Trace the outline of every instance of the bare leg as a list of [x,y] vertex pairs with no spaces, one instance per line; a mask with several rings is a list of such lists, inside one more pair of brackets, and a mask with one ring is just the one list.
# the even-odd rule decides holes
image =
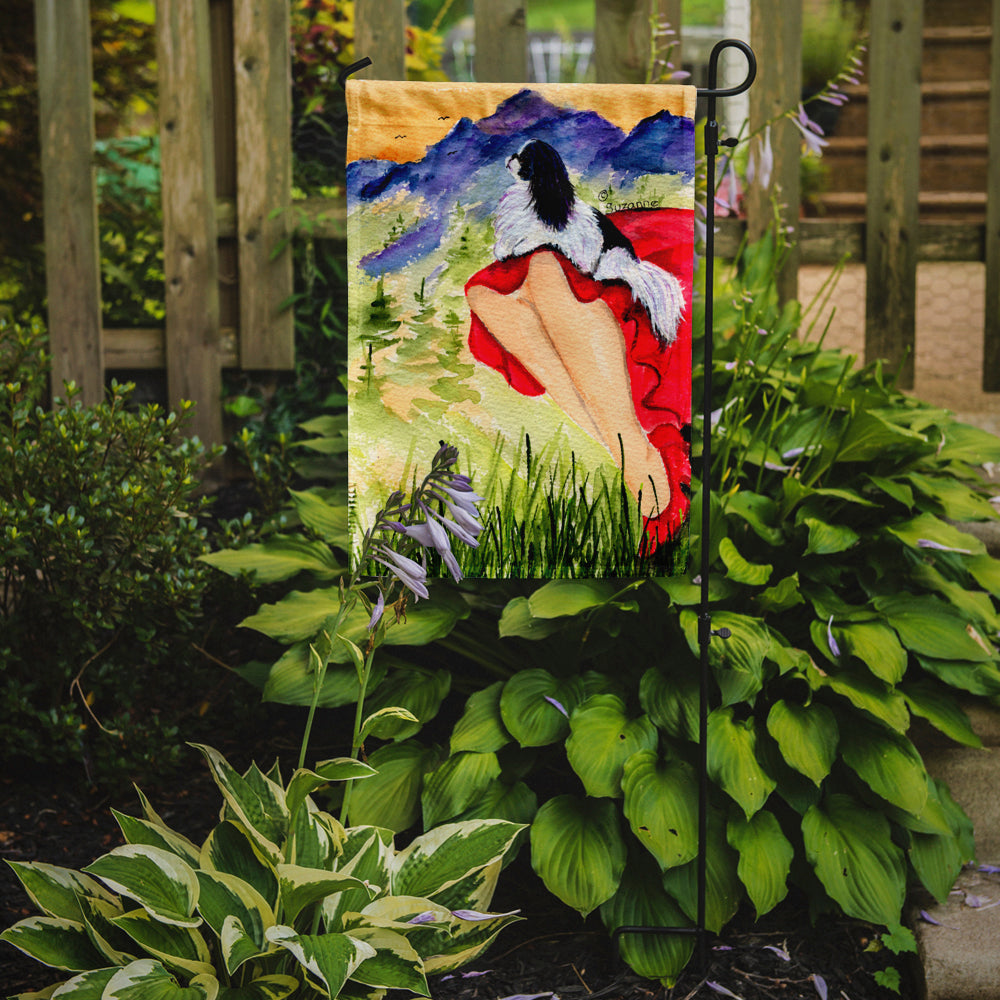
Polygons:
[[618,463],[620,459],[619,435],[625,456],[624,480],[634,496],[642,492],[642,513],[649,517],[668,507],[671,489],[660,454],[650,443],[636,417],[631,394],[626,352],[619,326],[608,306],[600,300],[583,304],[575,297],[555,256],[547,251],[534,254],[522,287],[507,296],[478,285],[468,291],[469,304],[501,344],[516,357],[544,387],[555,402],[578,425],[597,439]]

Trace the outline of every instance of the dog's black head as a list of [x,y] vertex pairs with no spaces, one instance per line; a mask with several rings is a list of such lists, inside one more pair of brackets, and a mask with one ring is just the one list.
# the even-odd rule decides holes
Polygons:
[[549,226],[557,230],[565,228],[575,198],[574,191],[564,164],[559,154],[552,146],[541,140],[530,140],[519,152],[508,161],[508,166],[515,175],[528,183],[533,205],[540,219]]

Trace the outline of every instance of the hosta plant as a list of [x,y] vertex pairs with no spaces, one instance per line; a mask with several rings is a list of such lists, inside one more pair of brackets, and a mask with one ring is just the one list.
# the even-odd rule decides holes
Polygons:
[[339,758],[296,771],[285,785],[276,766],[266,773],[254,765],[241,775],[215,750],[201,745],[224,802],[220,820],[200,846],[167,826],[140,792],[143,818],[115,813],[126,841],[79,872],[43,863],[12,862],[13,869],[42,914],[21,921],[0,934],[1,938],[64,975],[62,983],[30,996],[90,1000],[275,1000],[286,997],[380,998],[391,988],[429,996],[426,975],[456,968],[478,955],[517,914],[488,912],[501,864],[522,827],[497,819],[447,824],[397,850],[390,831],[370,826],[347,828],[315,805],[311,794],[330,782],[366,779],[373,769],[352,758]]

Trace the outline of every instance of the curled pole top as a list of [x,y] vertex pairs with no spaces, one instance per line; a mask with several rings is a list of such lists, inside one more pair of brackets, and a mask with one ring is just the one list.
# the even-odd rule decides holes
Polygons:
[[[709,60],[709,88],[699,88],[697,92],[699,97],[708,97],[710,108],[714,108],[715,98],[735,96],[744,92],[751,86],[756,76],[757,66],[755,54],[749,44],[739,39],[723,39],[716,43],[712,50]],[[718,63],[720,55],[727,48],[736,48],[743,52],[749,65],[747,75],[743,82],[734,87],[722,88],[717,88],[718,76]]]

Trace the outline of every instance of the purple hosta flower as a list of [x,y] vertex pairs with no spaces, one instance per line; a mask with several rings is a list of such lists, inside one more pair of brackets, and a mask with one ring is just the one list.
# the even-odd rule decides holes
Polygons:
[[431,513],[421,501],[417,504],[427,517],[425,521],[403,527],[403,532],[406,536],[415,540],[426,550],[433,549],[438,552],[449,571],[456,582],[462,580],[462,575],[456,559],[451,549],[448,533],[439,521]]
[[988,864],[978,865],[977,870],[983,873],[992,874],[1000,874],[1000,866]]
[[812,980],[817,993],[822,1000],[827,1000],[828,996],[828,988],[824,978],[817,974],[814,974],[810,977]]
[[772,952],[784,961],[789,963],[790,959],[790,955],[786,948],[772,945],[765,945],[763,948]]
[[543,699],[552,705],[562,714],[569,719],[569,714],[563,705],[556,699],[546,694]]
[[921,538],[917,540],[917,547],[969,555],[973,555],[972,550],[948,546],[930,539],[925,539]]
[[489,913],[465,909],[451,910],[452,915],[462,920],[473,922],[485,921],[500,917],[514,916],[520,913],[520,909],[503,913]]
[[822,150],[828,143],[823,137],[824,133],[821,127],[809,117],[801,103],[800,103],[797,115],[794,115],[791,119],[800,132],[808,151],[818,156],[822,156]]
[[367,628],[369,632],[373,631],[377,626],[383,615],[385,605],[383,592],[379,589],[377,600],[372,612]]
[[743,1000],[740,996],[719,983],[712,981],[706,981],[705,985],[715,992],[724,996],[735,998],[735,1000]]
[[413,925],[418,925],[433,922],[437,919],[436,914],[432,911],[425,911],[409,919],[406,923]]
[[831,614],[828,621],[827,633],[828,645],[833,656],[839,658],[841,655],[841,651],[839,646],[834,637],[832,630],[833,615]]
[[738,214],[740,197],[739,181],[732,158],[729,158],[728,165],[725,172],[723,182],[715,197],[716,210],[729,214]]
[[756,142],[751,144],[747,168],[747,177],[748,183],[753,184],[756,180],[762,189],[767,190],[770,186],[774,163],[774,156],[771,141],[771,126],[767,125],[762,136],[756,136]]
[[430,597],[426,585],[426,571],[423,566],[411,559],[396,552],[385,546],[377,546],[373,559],[390,569],[395,576],[417,597]]

